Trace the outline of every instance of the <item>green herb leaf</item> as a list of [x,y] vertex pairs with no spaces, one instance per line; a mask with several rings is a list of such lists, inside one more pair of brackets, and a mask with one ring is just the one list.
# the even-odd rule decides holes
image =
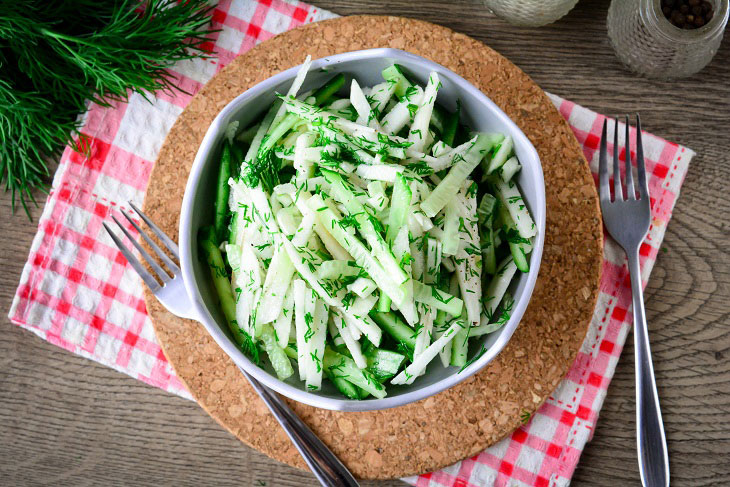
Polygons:
[[91,0],[55,1],[16,0],[12,2],[0,2],[0,139],[13,142],[0,145],[0,180],[10,192],[13,209],[17,198],[28,213],[27,200],[35,203],[32,190],[44,189],[50,173],[47,162],[58,155],[67,143],[80,152],[92,152],[93,148],[79,131],[78,114],[86,110],[88,100],[107,107],[114,101],[126,101],[132,92],[147,98],[157,90],[183,91],[173,73],[167,69],[177,61],[210,55],[203,45],[214,31],[208,27],[213,7],[205,0],[189,0],[185,2],[166,0],[99,2]]

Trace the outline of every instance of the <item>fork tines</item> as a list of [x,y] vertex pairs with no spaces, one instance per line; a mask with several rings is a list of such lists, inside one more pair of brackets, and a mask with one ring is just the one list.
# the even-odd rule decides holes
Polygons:
[[[632,170],[629,116],[625,115],[625,170],[626,194],[625,199],[621,179],[619,155],[619,143],[618,138],[619,126],[618,118],[614,119],[613,169],[613,178],[614,196],[613,201],[636,200],[648,197],[648,188],[646,178],[641,132],[641,125],[640,118],[637,112],[636,117],[636,158],[638,182],[638,188],[635,187]],[[608,118],[603,125],[599,156],[599,195],[602,203],[611,203],[607,154],[607,132]],[[636,193],[637,188],[639,194],[638,199]]]
[[[130,223],[164,264],[170,272],[164,269],[132,236],[120,221],[112,215],[113,220],[154,272],[160,282],[145,267],[137,258],[130,249],[125,246],[122,241],[112,230],[106,222],[102,223],[117,247],[133,268],[140,276],[154,294],[160,287],[174,278],[180,272],[180,268],[134,220],[124,211],[119,211]],[[177,245],[138,208],[133,203],[129,202],[130,206],[148,226],[152,232],[174,257],[179,261],[179,251]]]

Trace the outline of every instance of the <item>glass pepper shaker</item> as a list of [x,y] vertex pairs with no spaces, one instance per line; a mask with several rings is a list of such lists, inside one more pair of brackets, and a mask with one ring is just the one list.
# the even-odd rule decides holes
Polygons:
[[485,0],[487,7],[497,16],[510,23],[515,25],[536,27],[545,25],[554,22],[568,13],[574,7],[578,0]]
[[612,0],[608,13],[607,25],[609,38],[618,58],[631,70],[641,75],[651,78],[666,79],[686,77],[696,73],[709,63],[720,45],[728,19],[728,0],[708,0],[685,2],[677,0]]

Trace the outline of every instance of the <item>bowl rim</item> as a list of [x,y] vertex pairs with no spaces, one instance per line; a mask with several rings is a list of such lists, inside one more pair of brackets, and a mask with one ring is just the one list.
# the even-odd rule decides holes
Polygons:
[[388,57],[397,60],[407,60],[420,65],[426,70],[436,72],[447,77],[460,91],[469,92],[506,126],[510,134],[521,139],[537,161],[537,171],[538,179],[535,197],[539,211],[532,210],[537,214],[536,223],[538,231],[530,258],[530,268],[521,299],[515,302],[513,313],[497,339],[482,356],[460,372],[452,374],[434,383],[409,392],[380,399],[353,400],[328,397],[301,389],[280,380],[255,364],[239,350],[223,331],[205,305],[195,279],[192,244],[196,243],[192,228],[194,213],[193,205],[203,170],[204,162],[210,151],[215,149],[217,135],[226,129],[223,122],[228,116],[236,112],[241,104],[281,83],[294,78],[301,65],[287,69],[251,87],[228,103],[217,115],[207,130],[194,159],[184,193],[179,224],[180,262],[186,291],[198,319],[221,348],[237,365],[266,386],[287,397],[310,406],[337,411],[371,411],[397,407],[427,398],[454,386],[479,372],[502,351],[518,326],[531,299],[539,271],[544,243],[546,207],[544,177],[539,156],[534,146],[517,125],[485,94],[462,77],[445,67],[428,59],[402,50],[390,48],[377,48],[347,52],[312,60],[310,71],[348,61]]

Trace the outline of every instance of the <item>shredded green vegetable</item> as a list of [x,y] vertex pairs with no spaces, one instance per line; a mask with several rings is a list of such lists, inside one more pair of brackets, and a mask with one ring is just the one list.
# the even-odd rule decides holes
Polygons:
[[383,71],[384,81],[369,89],[341,72],[315,91],[297,93],[306,83],[309,57],[288,91],[248,128],[232,124],[222,152],[214,212],[216,226],[200,236],[200,250],[209,265],[233,339],[252,357],[264,354],[280,379],[295,375],[308,391],[319,391],[325,378],[345,397],[355,400],[386,397],[386,384],[409,384],[418,379],[438,355],[443,365],[466,369],[487,351],[474,338],[497,331],[509,321],[514,301],[508,289],[518,272],[529,272],[529,257],[537,230],[516,181],[521,167],[509,135],[472,132],[461,123],[462,107],[450,110],[439,104],[440,79],[434,71],[421,86],[396,64]]

